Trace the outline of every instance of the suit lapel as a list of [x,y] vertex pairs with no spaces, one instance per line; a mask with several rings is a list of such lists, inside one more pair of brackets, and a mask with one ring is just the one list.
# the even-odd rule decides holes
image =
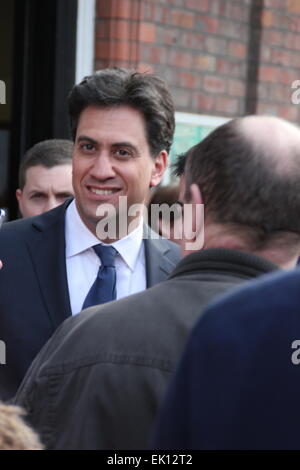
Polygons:
[[154,234],[152,230],[146,226],[144,228],[144,238],[145,254],[146,268],[147,288],[151,287],[156,284],[165,280],[173,270],[175,268],[176,264],[169,259],[167,255],[170,250],[167,240],[161,238],[157,238],[157,234]]
[[69,201],[64,205],[33,220],[32,227],[32,235],[27,242],[28,247],[43,300],[53,326],[55,328],[65,319],[71,315],[71,311],[67,279],[66,271],[65,252],[65,211]]

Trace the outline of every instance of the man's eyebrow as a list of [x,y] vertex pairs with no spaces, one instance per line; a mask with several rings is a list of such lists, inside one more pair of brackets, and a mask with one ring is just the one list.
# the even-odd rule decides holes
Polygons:
[[138,151],[138,150],[136,146],[130,142],[123,141],[121,142],[116,142],[112,144],[112,147],[128,147],[136,151],[137,153]]
[[98,142],[90,137],[83,135],[82,135],[78,137],[77,142],[87,141],[93,144],[98,144]]

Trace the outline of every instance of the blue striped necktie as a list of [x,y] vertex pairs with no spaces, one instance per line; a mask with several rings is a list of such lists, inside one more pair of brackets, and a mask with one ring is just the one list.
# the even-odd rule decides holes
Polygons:
[[101,263],[96,279],[93,284],[88,293],[83,304],[83,309],[87,308],[91,306],[105,303],[116,299],[116,277],[115,258],[117,251],[111,246],[99,244],[92,247],[100,259]]

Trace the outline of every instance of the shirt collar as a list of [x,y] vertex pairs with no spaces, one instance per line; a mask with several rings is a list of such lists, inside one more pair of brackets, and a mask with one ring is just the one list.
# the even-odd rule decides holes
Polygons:
[[[99,239],[85,226],[79,214],[74,199],[68,207],[66,211],[65,236],[66,242],[66,258],[69,258],[83,252],[97,244],[101,243]],[[143,238],[143,219],[140,223],[129,235],[111,244],[118,252],[130,269],[133,271],[139,254]]]

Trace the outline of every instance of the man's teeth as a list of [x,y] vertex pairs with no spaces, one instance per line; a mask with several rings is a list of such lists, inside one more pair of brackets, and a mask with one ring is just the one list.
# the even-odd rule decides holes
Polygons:
[[91,191],[96,194],[99,195],[108,195],[113,193],[117,191],[115,190],[103,190],[92,188],[91,187]]

